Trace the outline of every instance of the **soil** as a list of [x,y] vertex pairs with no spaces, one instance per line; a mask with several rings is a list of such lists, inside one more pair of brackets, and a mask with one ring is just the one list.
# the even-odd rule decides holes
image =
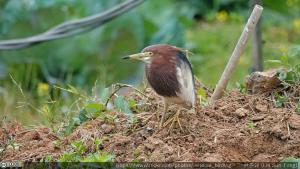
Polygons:
[[[82,140],[90,147],[89,151],[95,149],[91,138],[102,138],[103,142],[102,149],[115,155],[115,161],[120,162],[137,160],[150,162],[153,161],[169,162],[178,161],[202,161],[209,162],[240,161],[247,162],[251,161],[276,162],[291,156],[300,157],[300,116],[296,111],[296,104],[299,101],[291,100],[288,104],[283,107],[276,107],[271,93],[259,94],[252,94],[242,93],[237,90],[231,90],[221,99],[211,105],[196,107],[195,111],[191,110],[183,110],[177,105],[171,106],[166,119],[170,119],[177,110],[181,110],[179,115],[181,127],[176,121],[170,129],[170,124],[160,129],[158,128],[159,122],[155,113],[163,112],[163,104],[160,98],[149,89],[144,93],[148,96],[147,104],[139,108],[140,112],[133,115],[138,121],[133,124],[129,124],[127,118],[124,113],[116,111],[105,112],[118,117],[115,122],[106,121],[100,118],[88,121],[75,129],[72,134],[64,137],[59,137],[52,131],[49,128],[43,127],[27,130],[19,123],[13,122],[3,125],[0,134],[1,146],[5,147],[0,160],[9,160],[37,161],[48,155],[58,157],[65,151],[67,151],[71,142],[77,140]],[[140,100],[143,96],[136,92],[132,92],[126,96]],[[299,87],[297,92],[292,93],[299,98]],[[15,148],[9,144],[9,140],[14,142]],[[61,145],[57,146],[54,140],[59,140]]]

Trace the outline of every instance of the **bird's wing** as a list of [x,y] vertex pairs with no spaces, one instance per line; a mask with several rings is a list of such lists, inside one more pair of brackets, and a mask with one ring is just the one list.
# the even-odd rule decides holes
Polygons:
[[191,65],[184,53],[180,51],[177,55],[178,62],[177,67],[177,75],[178,81],[180,85],[180,89],[177,95],[187,103],[192,105],[188,105],[190,106],[195,106],[195,94],[194,79]]

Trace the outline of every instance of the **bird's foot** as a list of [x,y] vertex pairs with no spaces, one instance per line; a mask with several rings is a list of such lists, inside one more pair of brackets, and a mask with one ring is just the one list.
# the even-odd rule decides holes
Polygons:
[[164,125],[163,124],[162,122],[161,121],[161,126],[165,127],[170,124],[170,126],[168,132],[169,134],[172,129],[173,129],[175,122],[177,122],[179,126],[181,131],[183,131],[183,130],[180,120],[179,116],[182,109],[179,109],[172,118],[168,119]]

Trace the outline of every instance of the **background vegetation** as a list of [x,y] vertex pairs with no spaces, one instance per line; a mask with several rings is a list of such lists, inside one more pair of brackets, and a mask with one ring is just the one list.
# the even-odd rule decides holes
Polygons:
[[[159,1],[149,0],[137,8],[99,28],[88,33],[74,37],[45,43],[26,49],[10,51],[0,51],[0,118],[16,119],[28,125],[44,124],[49,125],[59,122],[80,110],[79,99],[86,94],[99,95],[105,91],[105,87],[117,82],[127,83],[136,85],[140,84],[143,74],[143,64],[126,62],[120,59],[124,55],[137,52],[148,45],[158,43],[167,43],[188,49],[195,54],[190,57],[196,76],[208,86],[213,87],[217,81],[237,41],[249,14],[249,2],[242,0],[167,0]],[[44,31],[64,21],[83,17],[98,13],[110,8],[123,1],[120,0],[88,0],[84,1],[76,0],[1,0],[0,5],[0,34],[1,40],[30,36]],[[262,21],[263,54],[264,60],[277,59],[288,53],[292,62],[299,62],[300,38],[300,0],[279,0],[275,2],[271,0],[263,0],[264,11]],[[237,81],[242,83],[244,76],[250,72],[252,66],[251,53],[251,43],[249,43],[229,86],[233,87]],[[265,69],[274,66],[264,62]],[[71,89],[68,92],[55,86]]]

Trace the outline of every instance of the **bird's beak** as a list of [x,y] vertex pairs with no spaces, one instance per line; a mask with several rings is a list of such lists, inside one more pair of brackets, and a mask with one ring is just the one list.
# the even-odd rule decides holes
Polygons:
[[134,54],[123,57],[122,59],[139,60],[143,60],[143,58],[147,56],[146,55],[145,53],[136,53],[138,54]]

